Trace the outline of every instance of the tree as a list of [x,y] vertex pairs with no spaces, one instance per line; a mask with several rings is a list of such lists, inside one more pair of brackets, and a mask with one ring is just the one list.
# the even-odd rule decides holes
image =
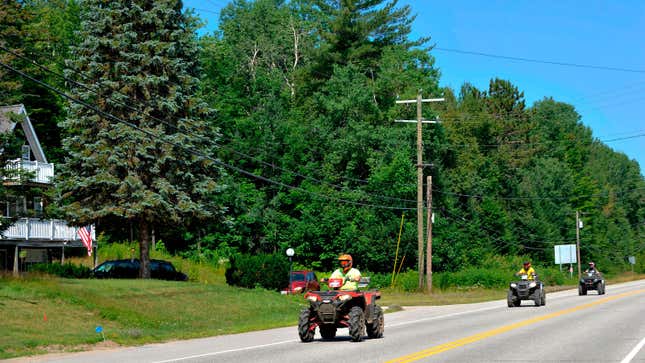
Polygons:
[[[24,7],[21,1],[2,1],[0,4],[0,46],[19,54],[24,53],[25,44],[32,38],[27,28],[27,24],[33,19],[33,13]],[[0,103],[6,105],[16,103],[21,100],[20,94],[21,94],[24,81],[19,76],[8,71],[4,68],[0,68]],[[21,68],[27,63],[15,55],[5,50],[0,50],[0,62]]]
[[119,220],[124,224],[131,223],[137,228],[141,257],[141,277],[150,278],[149,251],[152,230],[171,224],[175,226],[218,216],[220,209],[212,203],[212,196],[219,189],[218,181],[221,171],[213,157],[218,134],[210,125],[211,110],[197,97],[198,49],[194,33],[196,22],[191,15],[182,12],[182,2],[175,0],[153,1],[112,1],[90,0],[85,2],[81,12],[82,25],[79,34],[80,44],[72,48],[72,57],[68,63],[70,77],[80,72],[79,82],[87,84],[87,88],[73,85],[71,93],[93,108],[77,103],[70,104],[69,116],[63,123],[66,133],[63,145],[69,156],[60,173],[59,191],[61,207],[73,224],[82,225],[107,220]]

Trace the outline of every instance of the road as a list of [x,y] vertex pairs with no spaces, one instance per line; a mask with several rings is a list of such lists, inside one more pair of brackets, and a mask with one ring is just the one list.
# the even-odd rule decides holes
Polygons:
[[319,334],[312,343],[300,343],[296,327],[291,327],[248,333],[108,350],[42,356],[15,360],[10,362],[148,362],[152,363],[233,362],[239,363],[252,362],[349,362],[353,363],[370,362],[619,362],[645,362],[645,280],[607,286],[606,295],[596,295],[593,290],[586,296],[578,296],[577,291],[571,290],[547,294],[546,306],[536,307],[529,301],[524,301],[520,307],[508,308],[505,300],[481,303],[444,306],[412,307],[385,315],[386,326],[384,338],[354,343],[346,335],[348,329],[340,329],[336,341],[321,341]]

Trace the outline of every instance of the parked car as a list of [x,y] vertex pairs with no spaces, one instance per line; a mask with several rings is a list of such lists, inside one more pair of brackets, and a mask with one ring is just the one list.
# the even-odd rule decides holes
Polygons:
[[[139,276],[140,262],[138,259],[124,259],[120,260],[110,260],[104,262],[91,271],[91,276],[95,278],[136,278]],[[170,262],[162,260],[151,260],[150,262],[151,278],[157,279],[179,281],[185,281],[188,279],[187,275],[176,270]]]
[[290,285],[281,291],[284,294],[301,293],[305,291],[320,291],[320,285],[318,279],[316,275],[313,271],[306,270],[291,271]]

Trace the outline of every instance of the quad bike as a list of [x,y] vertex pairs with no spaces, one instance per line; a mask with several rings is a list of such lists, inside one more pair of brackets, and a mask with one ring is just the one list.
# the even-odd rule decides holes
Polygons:
[[512,282],[510,284],[507,296],[507,303],[508,307],[516,307],[520,306],[522,300],[533,300],[536,306],[544,306],[546,302],[546,297],[543,284],[538,280],[537,275],[533,275],[535,280],[528,280],[528,275],[521,275],[519,281]]
[[590,272],[592,271],[584,273],[579,282],[578,291],[579,295],[587,295],[587,291],[592,290],[596,290],[599,296],[605,294],[605,282],[601,274],[597,272]]
[[[301,311],[299,318],[298,331],[301,342],[309,342],[313,341],[316,327],[318,327],[322,338],[326,340],[335,338],[338,328],[349,328],[349,334],[354,342],[361,341],[366,331],[368,338],[382,338],[384,330],[384,320],[382,308],[376,304],[376,300],[380,299],[380,291],[346,291],[338,290],[343,284],[343,279],[328,279],[329,291],[309,291],[304,296],[310,303],[310,307]],[[368,286],[362,278],[363,284],[359,283],[359,287]]]

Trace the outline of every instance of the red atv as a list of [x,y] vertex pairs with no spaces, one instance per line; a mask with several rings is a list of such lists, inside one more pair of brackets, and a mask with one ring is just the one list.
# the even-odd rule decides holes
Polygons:
[[[376,300],[380,298],[380,291],[344,291],[338,290],[343,284],[343,279],[328,279],[328,285],[332,290],[326,291],[309,291],[304,296],[310,303],[310,307],[301,311],[299,316],[298,333],[302,342],[313,342],[316,327],[319,328],[322,339],[333,339],[336,335],[337,329],[347,327],[352,340],[356,342],[361,341],[366,331],[369,338],[382,338],[384,330],[384,321],[383,312],[380,306],[376,305]],[[358,287],[368,286],[363,278]]]

